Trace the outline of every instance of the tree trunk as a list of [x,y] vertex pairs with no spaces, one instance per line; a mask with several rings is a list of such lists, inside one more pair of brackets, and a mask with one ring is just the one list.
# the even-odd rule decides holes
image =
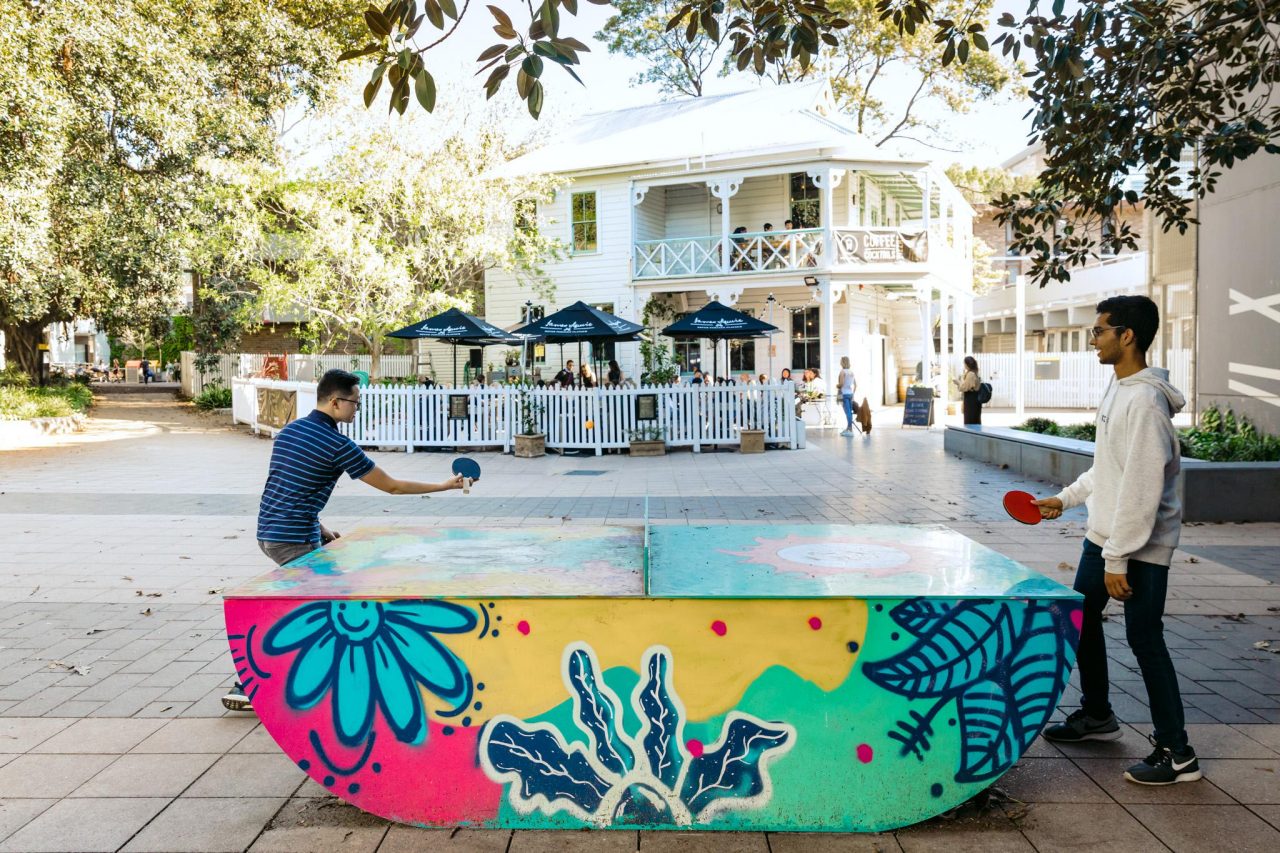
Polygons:
[[371,382],[377,382],[380,378],[380,362],[383,350],[383,341],[381,337],[376,336],[368,342],[371,357],[370,368],[370,378]]
[[5,340],[5,354],[6,364],[14,366],[28,374],[33,382],[38,380],[41,355],[37,345],[43,341],[45,324],[33,322],[21,324],[4,326]]

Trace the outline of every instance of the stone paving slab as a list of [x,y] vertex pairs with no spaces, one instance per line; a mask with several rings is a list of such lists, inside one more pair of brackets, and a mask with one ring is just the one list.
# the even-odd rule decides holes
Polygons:
[[[220,590],[269,568],[253,539],[254,515],[271,443],[182,409],[149,401],[110,402],[95,414],[88,434],[0,456],[0,525],[15,531],[0,564],[0,849],[505,851],[574,850],[926,851],[931,850],[1188,849],[1200,827],[1243,826],[1243,851],[1280,825],[1280,657],[1252,647],[1268,639],[1280,647],[1279,525],[1188,525],[1172,568],[1167,625],[1206,782],[1148,789],[1123,782],[1118,773],[1150,751],[1145,691],[1125,641],[1122,608],[1111,606],[1106,627],[1123,738],[1115,743],[1070,746],[1038,741],[998,785],[1010,801],[979,814],[958,813],[891,834],[868,835],[532,832],[421,829],[392,825],[340,803],[286,760],[252,715],[226,712],[218,700],[234,678],[222,631]],[[997,500],[1010,487],[1048,494],[1054,487],[944,454],[939,433],[886,428],[865,440],[811,432],[809,450],[754,455],[681,453],[650,461],[618,455],[521,460],[487,453],[485,485],[470,496],[389,497],[354,482],[340,482],[325,522],[344,531],[360,525],[482,525],[640,523],[646,494],[654,523],[939,522],[1070,584],[1084,528],[1079,510],[1057,523],[1025,528],[1006,519]],[[398,477],[441,480],[453,455],[375,453],[375,460]],[[70,828],[65,817],[77,813],[102,815],[102,827]],[[1064,694],[1063,711],[1079,700],[1075,684]],[[580,469],[604,470],[601,476],[571,476]],[[1186,820],[1178,808],[1213,816]]]

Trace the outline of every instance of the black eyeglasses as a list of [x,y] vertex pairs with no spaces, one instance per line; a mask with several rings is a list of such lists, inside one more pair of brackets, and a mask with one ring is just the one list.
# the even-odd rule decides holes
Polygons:
[[1099,338],[1106,330],[1115,330],[1118,332],[1127,328],[1125,325],[1116,325],[1103,327],[1099,326],[1092,327],[1090,330],[1091,337],[1095,339]]
[[334,399],[346,402],[352,403],[354,407],[357,411],[361,409],[361,403],[358,399],[342,398],[334,398]]

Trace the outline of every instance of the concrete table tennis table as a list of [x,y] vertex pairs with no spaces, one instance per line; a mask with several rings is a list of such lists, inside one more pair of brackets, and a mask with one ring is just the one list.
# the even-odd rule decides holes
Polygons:
[[264,727],[293,761],[327,790],[368,812],[401,822],[431,826],[827,831],[881,831],[924,820],[966,800],[1010,769],[1049,719],[1070,675],[1080,623],[1080,597],[1071,590],[945,527],[862,525],[645,526],[534,528],[367,528],[225,594],[225,614],[234,662]]

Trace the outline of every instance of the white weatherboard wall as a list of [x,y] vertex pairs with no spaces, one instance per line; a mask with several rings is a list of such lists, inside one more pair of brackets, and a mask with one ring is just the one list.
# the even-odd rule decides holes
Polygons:
[[[597,195],[597,252],[568,254],[564,260],[546,264],[543,268],[555,286],[551,299],[540,298],[531,288],[519,286],[512,275],[500,269],[488,270],[485,277],[485,319],[503,328],[523,320],[526,300],[545,306],[547,314],[580,300],[593,304],[613,303],[616,314],[628,319],[637,319],[631,313],[629,280],[631,241],[631,209],[628,180],[611,177],[599,180],[580,180],[562,189],[552,202],[539,205],[538,214],[541,228],[559,238],[567,245],[571,244],[570,201],[573,193],[595,191]],[[637,344],[618,346],[619,359],[626,375],[634,375]],[[548,367],[559,367],[559,347],[548,346]],[[565,356],[577,360],[577,345],[565,345]],[[498,361],[496,347],[491,360]]]

